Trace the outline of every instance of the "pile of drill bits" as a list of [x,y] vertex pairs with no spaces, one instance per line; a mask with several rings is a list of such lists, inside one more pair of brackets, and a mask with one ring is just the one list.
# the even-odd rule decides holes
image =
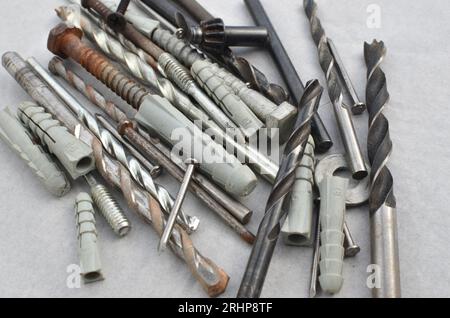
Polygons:
[[[151,225],[160,237],[158,252],[169,249],[186,264],[193,276],[210,297],[220,296],[227,288],[229,277],[222,268],[198,251],[192,240],[201,223],[183,207],[187,192],[191,192],[245,242],[253,246],[237,296],[245,298],[260,298],[280,233],[286,244],[314,249],[310,290],[311,297],[317,295],[319,285],[324,293],[337,294],[345,282],[343,271],[346,257],[355,257],[360,251],[345,220],[347,209],[369,203],[371,230],[372,263],[381,266],[381,286],[373,289],[373,297],[400,297],[400,282],[396,224],[396,204],[393,192],[393,178],[386,164],[392,151],[388,120],[382,112],[389,101],[385,74],[379,67],[387,51],[383,42],[364,43],[364,55],[367,66],[367,104],[361,101],[332,40],[326,37],[314,0],[304,0],[304,9],[319,56],[319,64],[325,75],[327,88],[346,153],[319,158],[334,145],[318,112],[324,90],[318,80],[311,80],[304,85],[260,0],[243,0],[257,26],[228,26],[224,20],[211,14],[195,0],[71,0],[55,10],[62,22],[49,31],[47,49],[57,56],[49,60],[48,71],[32,57],[25,60],[16,52],[6,52],[2,58],[3,66],[33,100],[21,103],[15,112],[11,107],[0,112],[0,138],[23,159],[49,192],[58,197],[66,195],[71,189],[71,181],[84,180],[91,193],[79,193],[74,204],[81,277],[86,284],[105,279],[99,241],[102,237],[95,227],[98,210],[118,237],[125,237],[132,229],[127,213],[111,193],[109,186],[121,192],[129,208]],[[269,50],[289,90],[268,81],[265,75],[248,61],[235,55],[229,47],[255,47]],[[251,194],[260,180],[258,175],[273,186],[256,236],[246,228],[254,213],[239,200]],[[353,123],[367,108],[369,115],[368,151],[369,163],[365,161]],[[88,84],[72,66],[78,64],[124,101],[121,105],[108,100],[102,90]],[[172,195],[158,179],[165,172],[180,183],[179,193]],[[58,81],[64,81],[88,99],[101,113],[92,112]],[[348,180],[334,175],[340,169],[348,169],[357,185],[352,187]],[[281,158],[272,154],[285,143]],[[350,108],[344,101],[344,90],[350,97]]]

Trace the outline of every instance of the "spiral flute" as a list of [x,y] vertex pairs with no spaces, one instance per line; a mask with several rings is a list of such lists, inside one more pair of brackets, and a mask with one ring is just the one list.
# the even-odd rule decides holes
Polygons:
[[[134,157],[129,154],[122,145],[111,133],[98,124],[97,119],[87,110],[47,72],[38,63],[33,63],[33,68],[53,89],[58,96],[62,99],[77,116],[79,120],[83,122],[96,137],[100,139],[103,145],[108,152],[127,167],[135,180],[155,197],[161,205],[164,213],[169,214],[173,205],[174,200],[166,189],[155,183],[149,171],[143,167],[141,163]],[[180,218],[179,223],[183,225],[188,231],[194,231],[198,228],[199,221],[196,217],[192,217],[180,212]]]
[[296,169],[304,154],[311,131],[311,120],[313,116],[317,111],[323,90],[318,81],[317,80],[308,82],[299,107],[300,111],[295,124],[293,132],[288,140],[283,157],[280,169],[274,186],[267,203],[265,215],[259,229],[256,241],[248,262],[247,266],[238,294],[238,298],[257,298],[260,296],[274,250],[281,231],[281,225],[287,213],[283,206],[291,191],[296,179]]
[[401,297],[400,272],[397,231],[396,200],[393,189],[393,177],[387,166],[388,161],[392,152],[392,143],[389,132],[389,123],[383,112],[389,100],[386,77],[380,66],[386,54],[386,48],[383,42],[374,40],[371,44],[365,43],[364,47],[365,59],[368,70],[367,77],[366,99],[369,116],[368,151],[369,159],[372,168],[370,176],[371,187],[369,201],[371,228],[371,256],[372,264],[379,266],[381,280],[373,289],[373,296],[379,298],[394,298]]
[[304,0],[304,9],[310,23],[312,36],[318,49],[320,64],[326,76],[329,96],[333,106],[336,118],[347,155],[347,159],[354,179],[360,180],[366,177],[368,173],[356,134],[350,112],[347,106],[343,104],[343,89],[339,81],[339,74],[332,54],[328,45],[324,30],[317,16],[317,6],[314,0]]

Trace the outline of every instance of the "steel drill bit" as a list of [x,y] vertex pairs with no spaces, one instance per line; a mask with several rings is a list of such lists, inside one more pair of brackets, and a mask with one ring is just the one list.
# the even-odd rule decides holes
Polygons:
[[[125,137],[145,155],[150,159],[159,164],[176,179],[181,182],[184,176],[183,168],[171,161],[171,151],[159,142],[152,142],[142,136],[142,130],[138,133],[132,125],[127,125],[130,121],[125,113],[120,110],[118,106],[111,102],[106,100],[95,88],[87,84],[77,75],[66,68],[60,58],[55,57],[50,61],[49,66],[51,72],[60,76],[85,96],[95,105],[104,111],[111,119],[120,124],[121,131]],[[248,223],[252,215],[252,211],[245,207],[241,203],[227,195],[212,182],[201,174],[196,174],[194,178],[195,182],[191,183],[190,190],[200,198],[203,202],[235,231],[248,243],[253,243],[254,239],[254,235],[247,230],[238,220],[242,223]],[[132,109],[131,112],[137,112]],[[108,129],[105,123],[104,127]]]
[[[47,85],[43,83],[42,79],[38,78],[22,58],[17,53],[9,52],[2,56],[2,63],[7,70],[32,97],[41,101],[43,106],[68,128],[71,133],[76,133],[77,137],[92,147],[94,151],[94,156],[98,170],[109,183],[121,190],[129,206],[146,221],[152,225],[160,236],[164,228],[165,216],[162,212],[158,203],[148,192],[143,190],[132,178],[128,169],[105,153],[101,141],[82,125],[79,121],[49,89]],[[193,275],[207,292],[209,296],[216,296],[224,292],[229,279],[226,273],[209,259],[201,255],[195,247],[189,236],[180,226],[176,226],[170,241],[170,246],[174,253],[186,262]]]
[[371,263],[380,267],[381,284],[373,289],[373,296],[379,298],[394,298],[401,297],[400,272],[397,231],[396,201],[393,189],[393,177],[387,165],[389,159],[392,152],[392,143],[389,132],[389,123],[383,112],[389,101],[389,94],[387,88],[386,76],[380,66],[386,54],[386,49],[384,42],[375,40],[371,44],[365,43],[364,47],[365,59],[368,70],[367,77],[366,102],[369,114],[368,153],[370,163],[372,167],[370,178],[371,185],[369,201],[371,228]]
[[257,298],[260,296],[270,263],[281,229],[281,225],[287,212],[284,206],[285,199],[289,196],[296,179],[296,169],[303,156],[311,131],[311,122],[312,116],[316,113],[323,90],[318,81],[316,80],[308,82],[299,106],[300,111],[295,124],[293,132],[288,140],[283,157],[280,169],[274,186],[267,203],[265,215],[259,229],[256,241],[248,262],[247,266],[238,294],[238,298]]
[[[108,152],[112,156],[118,160],[122,164],[128,168],[135,181],[156,198],[161,206],[165,214],[169,215],[175,201],[167,190],[160,185],[155,183],[153,178],[148,170],[144,168],[142,164],[124,148],[120,142],[107,130],[99,124],[96,118],[85,108],[64,88],[47,72],[36,62],[31,64],[34,71],[42,78],[67,105],[80,121],[84,123],[89,130],[102,142],[103,146]],[[181,212],[179,222],[183,226],[190,231],[195,231],[199,224],[198,218],[189,216]]]
[[314,0],[304,0],[304,9],[310,23],[312,36],[318,49],[320,64],[326,76],[329,96],[333,106],[336,118],[347,154],[347,159],[349,163],[354,179],[360,180],[366,177],[368,173],[354,127],[350,112],[347,106],[343,104],[343,89],[339,81],[339,75],[334,58],[327,43],[327,39],[323,28],[320,21],[317,16],[317,6]]

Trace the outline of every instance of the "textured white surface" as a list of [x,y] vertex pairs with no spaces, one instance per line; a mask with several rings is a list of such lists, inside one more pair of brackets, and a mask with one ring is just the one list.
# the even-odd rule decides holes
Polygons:
[[[394,151],[389,165],[394,176],[398,210],[400,256],[403,295],[407,297],[450,297],[448,230],[450,223],[447,200],[450,176],[450,151],[448,146],[450,110],[448,106],[450,65],[448,61],[450,25],[450,3],[445,0],[396,0],[318,0],[319,16],[329,37],[333,39],[360,95],[364,96],[366,67],[363,58],[363,41],[384,40],[389,53],[382,67],[386,71],[391,101],[385,113],[390,120]],[[70,289],[66,286],[67,266],[78,262],[76,243],[76,231],[73,206],[78,191],[87,189],[83,182],[76,182],[71,193],[62,199],[56,199],[46,192],[22,161],[1,142],[0,147],[0,184],[2,219],[0,223],[0,296],[37,297],[205,297],[204,292],[192,277],[184,264],[170,252],[159,256],[157,252],[158,237],[151,228],[130,212],[133,230],[125,239],[118,239],[99,215],[97,219],[105,281],[77,289]],[[53,0],[19,0],[2,3],[0,52],[17,51],[24,57],[35,56],[44,66],[51,57],[46,48],[47,32],[59,21],[53,11],[54,7],[66,2]],[[235,297],[251,249],[190,194],[185,204],[185,210],[201,218],[201,228],[192,238],[200,251],[225,269],[232,279],[224,296]],[[300,0],[262,0],[302,79],[324,78],[318,63],[317,54]],[[263,292],[263,297],[307,297],[312,250],[284,246],[281,242],[276,249]],[[369,227],[367,207],[349,210],[348,222],[356,241],[361,245],[362,251],[356,258],[346,261],[344,271],[345,283],[339,297],[371,297],[366,285],[366,268],[369,263]],[[221,15],[229,25],[252,25],[252,20],[241,0],[201,0],[213,14]],[[2,68],[0,72],[1,107],[14,106],[29,97]],[[249,228],[256,232],[270,187],[262,180],[256,192],[244,201],[256,212]],[[239,51],[261,69],[274,82],[282,82],[268,54],[253,49]],[[343,152],[331,107],[326,105],[320,111],[336,143],[330,153]],[[381,28],[369,29],[366,24],[368,5],[375,3],[381,7]],[[367,116],[353,118],[364,149],[367,129]],[[179,186],[167,175],[159,180],[175,194]]]

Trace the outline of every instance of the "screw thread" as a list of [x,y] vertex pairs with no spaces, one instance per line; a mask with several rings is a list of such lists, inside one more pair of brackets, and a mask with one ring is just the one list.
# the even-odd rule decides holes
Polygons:
[[160,56],[158,61],[160,65],[163,69],[167,76],[171,79],[184,91],[188,91],[191,86],[196,84],[189,71],[184,67],[171,55],[167,53],[165,53]]
[[124,236],[128,234],[131,228],[130,222],[125,215],[122,209],[118,203],[105,186],[98,184],[91,188],[91,192],[93,200],[97,207],[105,218],[116,234],[120,236]]

